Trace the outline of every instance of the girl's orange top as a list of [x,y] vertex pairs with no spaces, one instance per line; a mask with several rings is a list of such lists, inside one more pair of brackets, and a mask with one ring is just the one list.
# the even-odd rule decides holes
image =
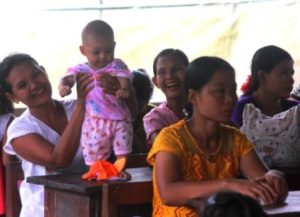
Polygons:
[[155,156],[157,152],[164,151],[170,152],[178,157],[182,163],[182,168],[183,180],[190,181],[232,178],[237,178],[240,174],[240,159],[252,150],[253,150],[253,145],[238,129],[225,125],[221,125],[221,136],[220,145],[217,151],[211,155],[203,153],[199,148],[199,146],[195,139],[187,128],[185,120],[182,120],[162,130],[156,138],[154,142],[153,146],[148,155],[147,160],[153,167],[153,187],[154,191],[153,206],[153,217],[196,217],[197,213],[193,210],[185,206],[167,206],[162,203],[159,193],[155,175]]

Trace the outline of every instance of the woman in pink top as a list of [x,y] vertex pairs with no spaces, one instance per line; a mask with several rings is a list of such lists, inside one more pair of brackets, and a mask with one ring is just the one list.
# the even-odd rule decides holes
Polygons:
[[159,106],[153,109],[147,114],[145,116],[143,120],[146,133],[147,137],[147,146],[151,147],[156,136],[161,129],[174,123],[183,118],[184,118],[184,114],[183,110],[185,106],[186,102],[185,89],[184,87],[185,69],[189,63],[188,58],[185,53],[180,50],[171,48],[162,50],[154,59],[153,68],[154,76],[152,80],[156,87],[162,90],[162,91],[166,97],[166,102],[164,102]]

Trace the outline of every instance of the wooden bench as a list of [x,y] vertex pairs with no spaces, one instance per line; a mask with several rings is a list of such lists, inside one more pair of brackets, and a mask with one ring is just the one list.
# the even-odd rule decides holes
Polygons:
[[23,171],[22,171],[20,159],[19,161],[15,156],[11,156],[10,159],[11,159],[8,163],[5,168],[5,184],[6,196],[5,200],[6,206],[6,217],[19,217],[21,208],[21,202],[19,192],[19,182],[24,179]]

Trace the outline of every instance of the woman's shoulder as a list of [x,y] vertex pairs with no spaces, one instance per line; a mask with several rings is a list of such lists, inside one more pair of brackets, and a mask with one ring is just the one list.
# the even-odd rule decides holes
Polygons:
[[283,98],[282,103],[284,110],[287,110],[291,108],[300,104],[300,101],[297,101],[288,99],[284,99]]
[[252,150],[253,150],[254,147],[252,143],[240,130],[235,127],[226,125],[222,125],[223,131],[225,135],[226,136],[223,136],[225,144],[227,144],[225,146],[228,151],[231,152],[235,153],[235,156],[241,156],[246,154]]
[[156,141],[157,139],[158,143],[164,142],[171,143],[177,143],[177,142],[182,140],[182,136],[185,129],[184,127],[185,123],[184,119],[175,123],[165,127],[160,131],[155,139]]
[[248,144],[250,142],[244,133],[239,129],[233,126],[226,125],[222,125],[223,131],[227,138],[227,139],[232,138],[229,140],[232,140],[235,146],[240,146],[246,144]]
[[163,132],[167,133],[167,134],[171,132],[179,132],[180,130],[184,130],[185,124],[185,120],[181,120],[177,122],[163,128],[162,131]]
[[166,102],[164,102],[158,105],[159,106],[154,107],[145,115],[145,119],[150,118],[155,118],[163,120],[175,119],[173,118],[177,116],[168,108]]
[[67,110],[74,110],[74,109],[76,105],[76,99],[68,99],[66,100],[60,100],[56,101],[58,102]]
[[233,111],[231,120],[236,126],[240,127],[242,126],[243,118],[242,119],[243,112],[245,105],[250,103],[254,104],[254,97],[251,95],[242,95],[239,99],[237,103],[236,104],[234,111]]
[[6,126],[10,119],[14,117],[14,114],[10,113],[8,113],[0,115],[0,130],[2,126]]
[[184,128],[184,120],[182,120],[178,122],[162,129],[159,133],[155,139],[152,147],[149,153],[148,154],[148,162],[151,162],[151,160],[155,155],[157,153],[161,151],[164,151],[172,153],[178,156],[180,156],[183,152],[183,142],[182,135],[179,131]]
[[1,141],[4,135],[4,133],[6,130],[9,123],[12,119],[13,117],[14,119],[14,115],[11,113],[8,113],[0,115],[0,141]]
[[144,116],[150,116],[157,115],[161,114],[165,107],[165,103],[163,103],[159,104],[160,105],[154,107],[149,110],[149,112]]
[[[12,129],[19,128],[30,128],[30,126],[33,126],[40,125],[40,121],[37,119],[32,115],[31,114],[29,110],[25,110],[19,117],[15,117],[11,124],[10,124],[9,128],[14,128]],[[71,116],[72,113],[75,108],[76,104],[76,100],[72,99],[67,99],[69,100],[65,100],[55,101],[61,104],[65,110],[68,117]]]
[[9,124],[8,130],[17,130],[19,128],[28,128],[32,125],[34,125],[35,121],[33,117],[30,113],[29,110],[25,110],[20,116],[14,118],[10,125]]
[[254,103],[254,99],[253,95],[243,95],[241,96],[240,96],[237,102],[237,106],[243,106],[249,103]]
[[166,142],[170,144],[171,146],[175,145],[177,148],[178,144],[179,146],[183,145],[183,141],[186,141],[187,137],[189,139],[190,136],[185,124],[185,120],[180,120],[180,121],[165,127],[159,132],[156,139],[161,142]]
[[234,126],[226,125],[227,124],[223,124],[221,125],[223,132],[227,133],[225,134],[230,134],[234,136],[244,136],[244,134],[239,130],[241,129],[239,129]]

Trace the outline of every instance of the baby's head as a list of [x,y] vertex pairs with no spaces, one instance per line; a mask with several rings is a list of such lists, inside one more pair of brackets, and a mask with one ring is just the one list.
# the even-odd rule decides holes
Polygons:
[[206,217],[267,217],[267,215],[264,211],[260,204],[255,200],[247,196],[234,192],[221,192],[223,193],[218,193],[208,198],[206,205],[203,211],[201,216]]
[[114,58],[114,51],[115,47],[114,34],[112,27],[107,23],[101,20],[95,20],[88,23],[84,28],[82,32],[82,45],[80,46],[80,50],[83,55],[86,56],[89,65],[94,69],[98,69],[103,67],[112,62]]

